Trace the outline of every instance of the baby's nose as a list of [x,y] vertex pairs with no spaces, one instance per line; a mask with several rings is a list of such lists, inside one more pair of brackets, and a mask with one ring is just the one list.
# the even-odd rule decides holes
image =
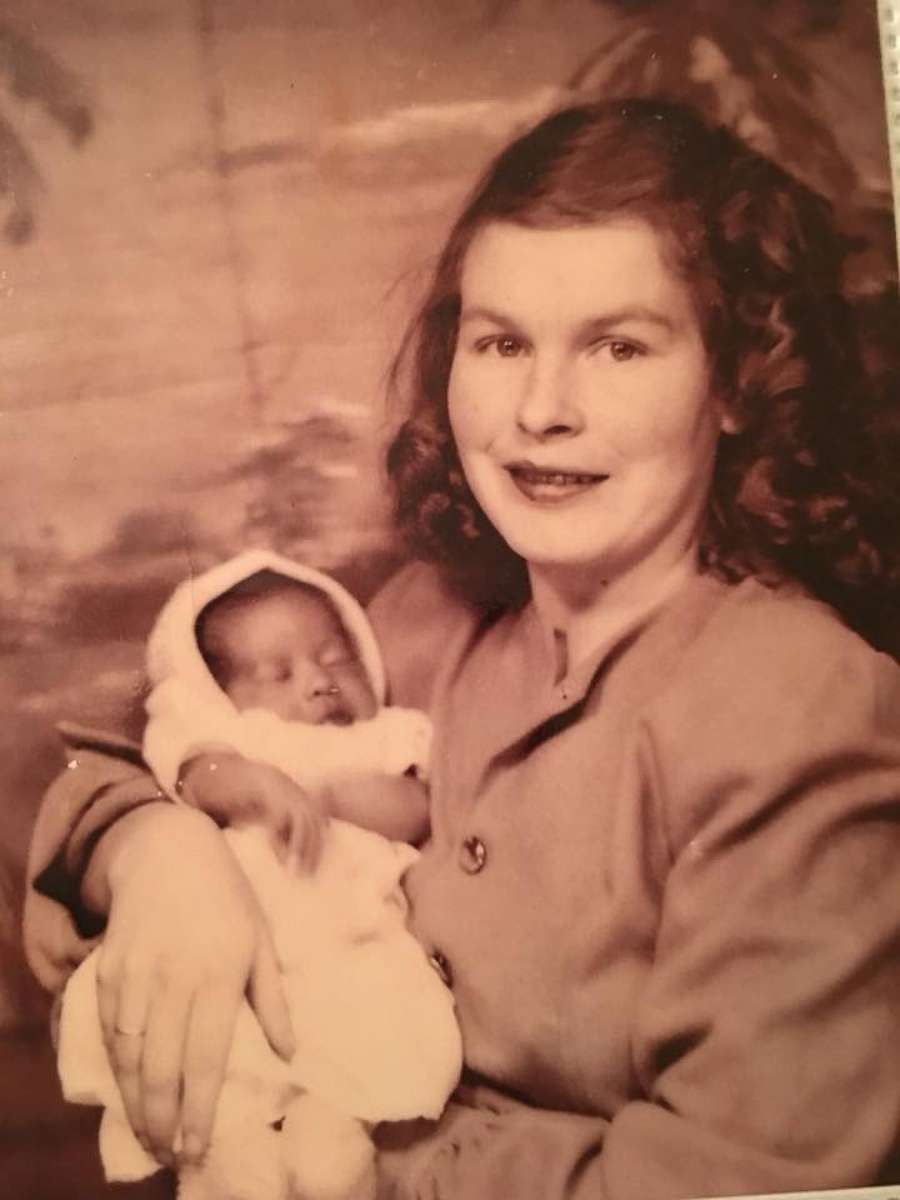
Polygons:
[[305,693],[311,698],[315,698],[338,694],[339,689],[330,671],[318,664],[311,664],[304,680]]

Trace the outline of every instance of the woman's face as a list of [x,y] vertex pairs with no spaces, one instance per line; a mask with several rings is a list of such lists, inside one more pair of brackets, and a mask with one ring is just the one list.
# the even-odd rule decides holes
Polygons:
[[501,222],[486,225],[474,238],[462,265],[460,329],[449,381],[449,415],[461,462],[472,491],[496,529],[534,572],[575,572],[583,584],[586,570],[607,582],[641,563],[667,569],[694,551],[708,495],[721,416],[711,393],[711,370],[688,285],[666,264],[659,234],[644,221],[619,219],[588,226],[544,231]]

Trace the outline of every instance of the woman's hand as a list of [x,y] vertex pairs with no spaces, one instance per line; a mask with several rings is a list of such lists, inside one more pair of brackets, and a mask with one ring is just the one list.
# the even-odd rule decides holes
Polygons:
[[289,1059],[295,1048],[272,945],[251,889],[215,825],[201,813],[164,804],[143,807],[113,825],[96,850],[83,886],[85,902],[110,914],[98,969],[100,1017],[110,1058],[131,1125],[144,1146],[162,1162],[172,1164],[177,1131],[184,1157],[196,1160],[205,1152],[229,1051],[236,1014],[246,992],[273,1050]]
[[304,789],[275,767],[246,759],[233,751],[214,752],[196,754],[184,764],[179,775],[178,790],[186,803],[206,813],[222,826],[238,827],[248,824],[258,824],[266,828],[278,856],[307,870],[314,870],[319,861],[328,816],[324,796]]

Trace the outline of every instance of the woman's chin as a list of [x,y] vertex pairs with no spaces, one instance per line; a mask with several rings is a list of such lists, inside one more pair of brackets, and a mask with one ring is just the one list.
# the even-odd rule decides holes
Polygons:
[[531,575],[587,578],[596,575],[602,579],[609,571],[608,556],[598,553],[596,548],[561,547],[536,544],[534,540],[522,538],[516,541],[508,540],[510,547],[524,560]]

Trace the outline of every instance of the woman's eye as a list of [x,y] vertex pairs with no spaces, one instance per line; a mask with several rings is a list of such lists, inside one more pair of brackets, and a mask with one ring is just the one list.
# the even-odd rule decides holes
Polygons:
[[500,357],[509,358],[516,357],[524,349],[523,344],[519,339],[509,335],[494,335],[490,337],[482,339],[476,344],[476,348],[479,353],[493,352]]
[[642,353],[638,346],[630,342],[619,340],[604,342],[601,348],[607,350],[613,361],[618,362],[626,362],[630,361]]

